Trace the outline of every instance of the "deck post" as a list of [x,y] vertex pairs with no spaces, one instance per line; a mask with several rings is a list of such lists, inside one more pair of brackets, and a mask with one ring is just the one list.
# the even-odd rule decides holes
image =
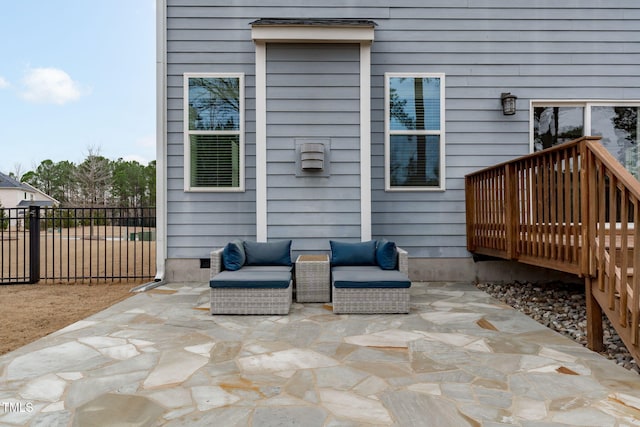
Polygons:
[[475,251],[476,248],[474,231],[475,229],[475,205],[474,188],[471,181],[473,179],[467,175],[465,178],[465,191],[466,213],[466,218],[467,250],[471,252]]
[[[585,165],[582,167],[586,170],[587,182],[588,187],[583,189],[586,194],[584,197],[587,208],[586,213],[589,217],[582,222],[587,223],[587,229],[586,240],[583,240],[583,259],[587,268],[587,273],[593,277],[597,274],[597,267],[596,248],[594,244],[596,238],[597,230],[596,226],[598,219],[598,202],[595,193],[597,190],[597,171],[595,162],[591,153],[589,150],[584,149],[585,157]],[[586,147],[586,142],[583,146]]]
[[602,310],[595,297],[592,293],[592,279],[589,275],[585,275],[585,282],[586,309],[587,321],[587,344],[588,348],[594,351],[599,352],[603,351],[604,347],[603,340],[603,325]]
[[513,260],[517,259],[517,247],[518,245],[517,238],[518,223],[519,215],[517,193],[517,184],[515,166],[512,162],[505,166],[505,224],[506,244],[507,258]]

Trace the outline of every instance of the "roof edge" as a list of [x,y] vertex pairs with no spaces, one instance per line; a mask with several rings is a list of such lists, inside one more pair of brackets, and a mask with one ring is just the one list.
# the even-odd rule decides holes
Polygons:
[[377,26],[376,22],[372,20],[362,19],[336,18],[261,18],[249,23],[253,26],[305,26],[328,27],[362,27],[373,28]]

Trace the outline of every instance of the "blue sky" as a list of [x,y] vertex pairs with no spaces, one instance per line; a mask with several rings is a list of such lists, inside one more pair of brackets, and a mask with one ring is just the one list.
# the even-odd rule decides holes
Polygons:
[[155,0],[112,0],[106,1],[84,0],[19,0],[2,2],[0,19],[0,172],[14,172],[19,164],[23,174],[44,160],[82,162],[91,148],[109,159],[136,160],[145,164],[155,159]]

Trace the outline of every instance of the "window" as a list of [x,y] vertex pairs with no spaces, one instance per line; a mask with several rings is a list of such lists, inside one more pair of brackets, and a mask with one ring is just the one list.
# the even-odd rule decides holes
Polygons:
[[602,136],[601,143],[630,172],[638,179],[640,176],[640,153],[638,149],[638,133],[640,126],[638,119],[638,113],[640,109],[640,103],[618,102],[589,102],[585,101],[568,103],[532,102],[532,131],[533,151],[538,151],[586,135]]
[[385,186],[388,191],[444,190],[444,74],[412,74],[386,73],[385,78]]
[[184,108],[185,138],[185,191],[244,191],[244,83],[243,74],[184,74],[185,104]]
[[565,106],[555,105],[553,106],[534,107],[534,151],[539,151],[580,137],[584,135],[584,106]]

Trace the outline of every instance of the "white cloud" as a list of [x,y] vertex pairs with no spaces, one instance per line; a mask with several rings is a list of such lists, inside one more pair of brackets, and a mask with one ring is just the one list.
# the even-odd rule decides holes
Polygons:
[[138,146],[148,148],[155,148],[156,146],[156,136],[154,135],[148,135],[141,137],[136,140],[135,143]]
[[10,84],[6,79],[1,76],[0,77],[0,89],[6,88],[10,86]]
[[128,161],[136,161],[139,163],[143,165],[147,165],[149,162],[149,160],[142,156],[134,154],[129,154],[131,155],[127,155],[123,156],[123,160]]
[[34,68],[28,70],[23,79],[25,90],[21,96],[26,100],[32,102],[45,104],[57,104],[61,105],[78,99],[87,92],[64,71],[56,68]]

